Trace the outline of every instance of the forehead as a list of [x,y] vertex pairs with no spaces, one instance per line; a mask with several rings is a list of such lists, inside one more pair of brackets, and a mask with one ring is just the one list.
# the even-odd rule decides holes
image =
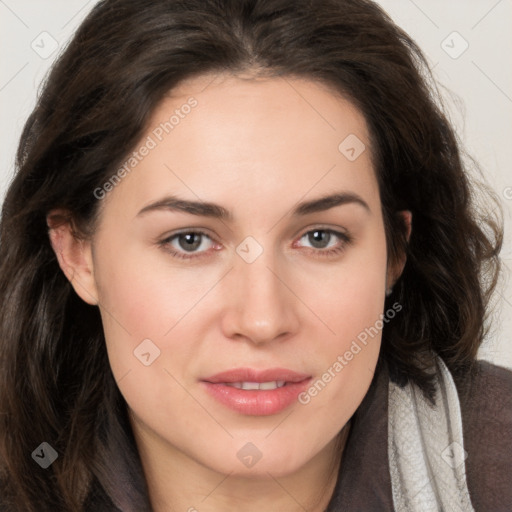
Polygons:
[[[176,128],[174,142],[178,145],[179,131],[190,140],[191,130],[187,130],[187,124],[193,124],[196,144],[201,139],[218,142],[224,146],[226,142],[251,142],[243,148],[243,153],[250,155],[250,145],[263,157],[277,147],[302,148],[303,154],[322,139],[325,147],[329,147],[337,152],[340,139],[354,133],[369,144],[368,131],[364,117],[354,105],[340,94],[324,84],[296,77],[246,78],[229,75],[207,75],[187,80],[168,94],[156,110],[150,121],[150,129],[171,120],[173,112],[180,114]],[[198,105],[192,109],[186,107],[192,97]],[[169,137],[168,144],[172,145],[173,141]],[[276,133],[280,133],[281,137],[275,138]],[[233,143],[233,152],[238,147]],[[186,111],[185,116],[180,110]]]
[[122,195],[125,202],[144,206],[144,202],[156,199],[154,194],[179,191],[196,197],[246,201],[248,192],[254,200],[275,198],[277,194],[284,194],[297,201],[315,187],[320,193],[335,188],[359,188],[356,192],[374,193],[376,185],[370,153],[370,140],[364,117],[353,104],[324,85],[301,78],[281,77],[261,79],[226,76],[205,75],[185,81],[169,93],[155,109],[144,135],[134,149],[138,156],[126,159],[128,175],[116,189],[116,195]]

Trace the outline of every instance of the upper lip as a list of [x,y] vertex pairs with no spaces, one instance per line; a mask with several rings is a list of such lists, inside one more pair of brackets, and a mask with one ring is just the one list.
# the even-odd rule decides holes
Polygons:
[[258,370],[249,368],[237,368],[221,372],[201,380],[212,383],[252,382],[257,383],[277,381],[282,381],[295,383],[310,378],[310,375],[293,371],[289,369],[277,368],[271,368],[262,370]]

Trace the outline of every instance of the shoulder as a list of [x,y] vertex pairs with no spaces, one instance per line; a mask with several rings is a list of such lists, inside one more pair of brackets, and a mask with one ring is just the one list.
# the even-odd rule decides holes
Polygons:
[[467,453],[466,464],[467,483],[475,510],[512,511],[512,487],[511,483],[512,467],[512,370],[479,360],[473,366],[463,377],[457,377],[455,381],[459,395],[463,427],[464,446]]

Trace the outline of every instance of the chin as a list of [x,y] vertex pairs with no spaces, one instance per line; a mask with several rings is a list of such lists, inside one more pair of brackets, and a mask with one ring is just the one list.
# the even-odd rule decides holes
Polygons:
[[238,442],[229,450],[232,456],[226,456],[226,452],[212,454],[208,459],[201,457],[200,462],[214,471],[224,474],[228,474],[232,477],[246,477],[262,479],[286,477],[299,471],[316,454],[299,451],[296,443],[292,446],[283,449],[282,445],[274,447],[268,444],[247,441],[242,443]]

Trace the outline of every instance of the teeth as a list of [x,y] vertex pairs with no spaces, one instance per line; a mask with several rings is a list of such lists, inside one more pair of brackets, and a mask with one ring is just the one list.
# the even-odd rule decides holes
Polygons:
[[260,383],[252,382],[241,382],[226,383],[224,384],[238,389],[249,390],[271,390],[279,388],[285,386],[285,381],[271,381],[269,382],[264,382]]
[[260,383],[259,388],[261,390],[270,390],[278,388],[283,387],[285,383],[285,381],[275,381],[271,382],[268,382]]
[[260,388],[260,384],[259,383],[249,382],[243,382],[241,388],[241,389],[246,390],[257,390]]

